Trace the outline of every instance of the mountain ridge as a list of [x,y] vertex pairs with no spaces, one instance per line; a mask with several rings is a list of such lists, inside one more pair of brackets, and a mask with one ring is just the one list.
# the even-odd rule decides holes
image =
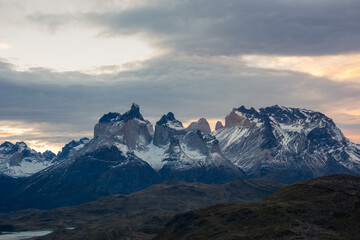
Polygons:
[[[209,134],[198,126],[187,130],[171,111],[162,116],[155,126],[155,133],[150,122],[144,119],[137,104],[132,104],[131,109],[123,114],[111,112],[102,116],[94,127],[94,138],[90,139],[83,138],[78,141],[73,141],[66,145],[54,160],[52,165],[26,178],[10,182],[4,198],[0,200],[1,206],[0,212],[33,207],[45,209],[62,206],[72,205],[94,200],[102,196],[120,193],[130,193],[167,180],[175,180],[216,184],[230,181],[236,178],[264,178],[284,183],[290,183],[332,173],[360,174],[360,147],[346,139],[331,119],[321,113],[310,110],[277,106],[257,109],[253,108],[248,109],[243,106],[233,109],[225,119],[225,126],[218,124],[218,129]],[[5,178],[1,181],[8,182],[9,179]]]

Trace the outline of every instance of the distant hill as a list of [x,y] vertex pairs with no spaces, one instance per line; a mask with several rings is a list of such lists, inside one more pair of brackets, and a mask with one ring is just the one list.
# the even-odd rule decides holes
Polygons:
[[[0,231],[10,230],[14,231],[48,229],[60,229],[52,234],[40,239],[117,239],[121,238],[138,239],[147,239],[156,235],[175,214],[223,202],[250,202],[257,201],[275,192],[284,185],[272,181],[259,179],[252,179],[248,180],[236,179],[231,182],[220,185],[211,185],[200,183],[193,183],[174,181],[169,181],[159,184],[153,185],[144,190],[127,195],[116,195],[100,198],[99,200],[76,206],[60,208],[46,211],[31,209],[5,214],[0,214]],[[65,227],[75,227],[75,230],[66,230]]]
[[189,212],[175,216],[167,225],[165,229],[155,239],[159,240],[166,239],[287,239],[359,239],[360,227],[360,177],[344,175],[332,175],[288,185],[269,197],[257,203],[245,204],[230,203],[220,204],[206,208]]

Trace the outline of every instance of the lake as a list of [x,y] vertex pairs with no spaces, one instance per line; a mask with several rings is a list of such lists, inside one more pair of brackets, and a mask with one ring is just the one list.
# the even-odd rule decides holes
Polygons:
[[52,230],[43,230],[41,231],[33,231],[15,232],[6,232],[8,233],[4,235],[0,235],[0,240],[17,240],[26,239],[34,237],[43,236],[49,234],[53,232]]

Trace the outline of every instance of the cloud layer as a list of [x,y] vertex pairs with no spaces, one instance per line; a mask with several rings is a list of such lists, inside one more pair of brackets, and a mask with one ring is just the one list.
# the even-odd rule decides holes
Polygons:
[[[350,133],[359,132],[360,115],[348,114],[360,109],[360,81],[352,76],[339,83],[324,77],[315,77],[309,74],[285,70],[289,67],[271,67],[272,58],[286,59],[290,56],[300,59],[309,59],[310,64],[321,56],[322,68],[333,69],[326,60],[328,55],[338,55],[355,56],[360,52],[360,2],[353,0],[322,0],[312,1],[256,0],[252,1],[184,0],[129,1],[67,0],[60,5],[54,5],[44,0],[38,0],[34,3],[9,2],[0,0],[0,21],[0,27],[7,30],[0,36],[0,41],[11,45],[11,51],[16,50],[24,38],[23,47],[41,46],[45,39],[53,38],[54,42],[50,49],[62,51],[62,60],[69,61],[74,58],[86,62],[89,55],[79,53],[72,43],[82,41],[89,51],[98,50],[99,46],[91,45],[87,36],[69,38],[69,32],[87,32],[96,33],[97,40],[108,39],[115,44],[125,37],[133,37],[155,51],[151,59],[140,58],[139,62],[116,63],[104,66],[93,66],[93,72],[108,72],[108,74],[86,74],[79,71],[61,72],[43,67],[20,71],[17,66],[11,64],[12,58],[0,60],[0,120],[2,124],[12,122],[10,128],[32,126],[33,132],[22,137],[58,143],[73,140],[75,132],[89,136],[94,125],[103,114],[111,111],[126,112],[133,101],[140,104],[143,115],[154,123],[165,113],[172,111],[182,121],[203,117],[214,119],[223,118],[232,108],[240,105],[262,107],[276,104],[318,110],[334,118]],[[108,52],[94,55],[107,63],[114,55],[125,56],[125,51],[105,48]],[[259,64],[246,62],[244,57],[255,54],[269,63]],[[36,35],[37,45],[29,45],[25,37],[17,37],[19,33]],[[18,135],[9,138],[5,128],[0,140],[15,139]],[[59,55],[50,56],[56,62]],[[6,29],[5,22],[14,27]],[[10,40],[20,41],[13,45]],[[40,52],[45,49],[34,49]]]
[[211,55],[267,54],[288,55],[327,55],[360,51],[360,44],[358,40],[360,36],[359,26],[360,16],[360,2],[353,0],[338,1],[334,0],[303,1],[265,0],[244,1],[232,0],[228,1],[208,0],[194,0],[177,1],[167,0],[165,1],[158,1],[148,5],[119,12],[115,11],[100,13],[89,13],[84,16],[89,23],[95,24],[103,28],[103,32],[110,35],[114,34],[123,35],[146,34],[156,39],[158,44],[192,54]]
[[[67,73],[59,73],[41,69],[34,69],[30,72],[20,72],[13,70],[11,65],[3,64],[1,68],[0,87],[0,104],[1,120],[14,121],[21,121],[31,123],[50,123],[55,126],[61,124],[64,132],[68,131],[70,140],[74,137],[74,130],[81,132],[91,131],[93,126],[102,115],[110,111],[126,112],[133,101],[140,104],[143,115],[154,122],[160,118],[162,114],[172,111],[180,120],[185,121],[199,117],[216,118],[224,118],[231,108],[242,105],[260,107],[276,104],[298,107],[304,107],[325,112],[331,114],[338,111],[346,106],[360,106],[360,84],[352,82],[336,82],[323,78],[318,78],[297,72],[252,68],[233,58],[198,58],[182,56],[167,56],[143,62],[140,68],[115,74],[97,75],[97,76],[71,72]],[[68,130],[65,126],[71,126]]]

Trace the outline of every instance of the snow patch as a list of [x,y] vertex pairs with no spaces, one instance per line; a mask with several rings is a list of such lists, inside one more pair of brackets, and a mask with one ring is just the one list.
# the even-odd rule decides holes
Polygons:
[[4,174],[8,176],[17,178],[18,177],[27,177],[32,175],[52,165],[50,162],[41,162],[31,159],[23,159],[19,166],[9,166],[9,164],[6,164],[6,168],[8,168],[2,171]]
[[161,161],[166,157],[166,149],[168,149],[169,145],[162,147],[158,147],[151,143],[146,148],[146,149],[141,151],[137,150],[134,151],[134,154],[141,159],[146,162],[154,169],[157,171],[161,169],[165,163]]
[[181,124],[176,122],[170,121],[169,120],[166,124],[167,127],[177,130],[184,130],[185,128],[181,126]]
[[215,131],[214,135],[221,143],[222,141],[222,148],[225,149],[231,145],[232,144],[246,137],[250,134],[250,132],[249,128],[241,126],[236,126],[234,127],[226,128],[222,128],[217,131]]
[[301,131],[305,128],[301,125],[288,125],[279,123],[280,128],[283,130],[288,131],[301,133]]

